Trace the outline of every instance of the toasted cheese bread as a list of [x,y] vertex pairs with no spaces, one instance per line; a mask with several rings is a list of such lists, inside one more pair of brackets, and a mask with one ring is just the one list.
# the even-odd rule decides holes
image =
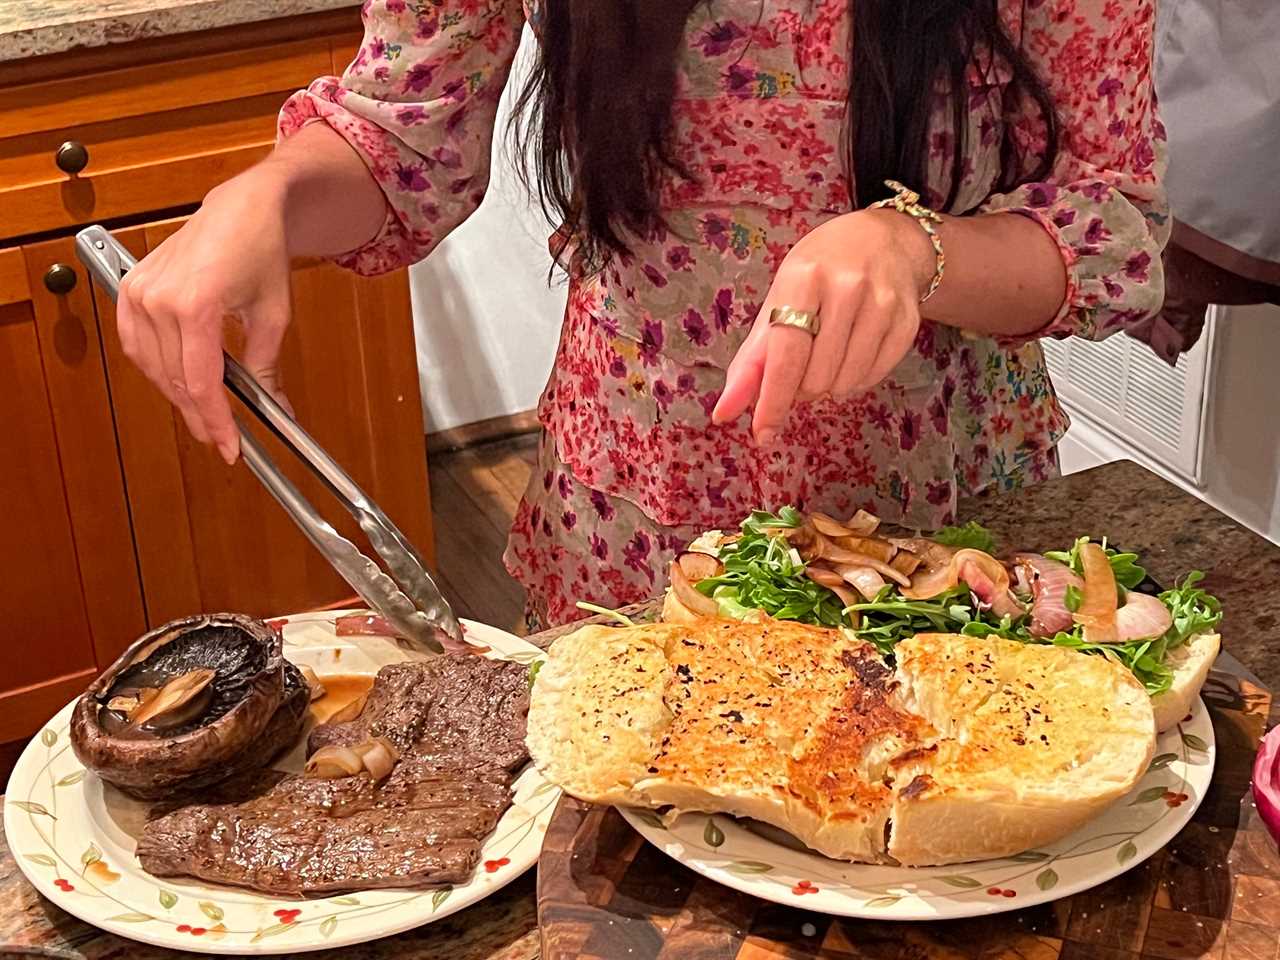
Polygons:
[[733,814],[773,824],[829,857],[862,862],[949,863],[1011,854],[1059,838],[1126,792],[1144,772],[1155,743],[1150,699],[1127,671],[1107,660],[1049,646],[1028,646],[994,638],[920,636],[899,645],[898,670],[890,670],[872,647],[835,632],[788,622],[703,621],[629,628],[587,627],[556,642],[535,682],[528,724],[530,751],[543,774],[575,796],[595,802]]
[[666,701],[671,669],[667,659],[668,643],[679,638],[682,629],[657,625],[627,630],[590,625],[558,640],[536,676],[525,741],[547,777],[575,797],[592,802],[625,805],[639,802],[634,786],[657,753],[674,716]]
[[[1220,649],[1220,635],[1203,633],[1192,637],[1182,646],[1167,654],[1165,663],[1175,671],[1171,689],[1151,698],[1158,734],[1171,729],[1190,712],[1197,699]],[[682,604],[669,588],[664,597],[662,616],[664,622],[682,624],[695,624],[706,620]],[[1096,658],[1096,654],[1077,654]]]
[[1085,656],[1068,649],[1001,639],[922,634],[896,646],[901,701],[935,730],[930,756],[897,768],[897,779],[904,787],[897,793],[888,853],[901,864],[915,865],[1004,856],[1052,842],[1090,820],[1131,789],[1149,765],[1156,741],[1151,700],[1142,684],[1126,669],[1104,657]]

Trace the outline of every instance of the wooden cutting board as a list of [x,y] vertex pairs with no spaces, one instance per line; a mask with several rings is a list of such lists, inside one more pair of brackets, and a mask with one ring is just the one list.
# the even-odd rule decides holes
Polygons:
[[548,831],[539,866],[537,891],[543,960],[795,960],[1143,960],[1280,959],[1280,855],[1258,819],[1249,790],[1252,761],[1271,708],[1271,695],[1231,656],[1223,654],[1203,694],[1214,723],[1218,751],[1213,785],[1190,825],[1162,851],[1134,869],[1097,888],[1057,902],[989,917],[927,923],[849,920],[762,901],[702,878],[647,843],[613,810],[563,799]]

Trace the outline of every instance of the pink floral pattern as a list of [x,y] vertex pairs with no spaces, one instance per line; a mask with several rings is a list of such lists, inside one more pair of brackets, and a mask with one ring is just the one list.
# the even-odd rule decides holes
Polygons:
[[[668,558],[700,529],[731,526],[753,507],[792,503],[842,516],[861,506],[914,526],[932,527],[952,520],[957,496],[1042,478],[1056,471],[1055,446],[1069,422],[1055,399],[1037,337],[1005,342],[967,337],[955,329],[925,323],[913,351],[884,383],[862,397],[800,405],[776,445],[764,450],[750,443],[747,419],[718,428],[708,422],[729,362],[745,336],[782,257],[807,230],[850,209],[851,185],[841,163],[850,22],[846,0],[727,0],[694,7],[681,56],[672,143],[697,182],[671,177],[661,189],[665,228],[589,276],[570,258],[570,293],[559,353],[539,409],[545,433],[540,467],[520,507],[508,549],[508,566],[529,590],[532,613],[548,625],[577,617],[576,598],[615,605],[658,593]],[[1102,338],[1143,322],[1158,312],[1164,292],[1159,253],[1168,233],[1162,179],[1164,139],[1150,82],[1153,0],[1002,0],[1004,20],[1051,89],[1062,124],[1062,153],[1049,180],[997,194],[1002,130],[1010,124],[1026,168],[1044,139],[1033,110],[1006,104],[1007,68],[978,51],[969,74],[971,112],[965,174],[951,212],[1012,212],[1035,219],[1057,241],[1068,277],[1068,295],[1059,316],[1036,336]],[[388,218],[379,236],[341,261],[362,273],[378,273],[420,259],[479,203],[486,184],[495,113],[526,14],[517,0],[369,0],[363,49],[342,78],[322,78],[290,100],[281,116],[282,137],[310,122],[327,122],[360,152],[388,195]],[[938,206],[949,190],[950,119],[941,109],[933,122],[930,201]]]

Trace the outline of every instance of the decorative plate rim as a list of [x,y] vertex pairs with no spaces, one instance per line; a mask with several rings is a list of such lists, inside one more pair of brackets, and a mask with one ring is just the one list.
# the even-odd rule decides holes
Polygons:
[[[74,700],[55,715],[24,750],[14,770],[4,804],[4,828],[10,851],[21,872],[40,894],[70,914],[110,934],[164,948],[210,954],[266,955],[299,953],[350,946],[393,935],[442,919],[499,891],[536,864],[544,834],[561,792],[530,764],[517,777],[515,800],[483,845],[482,860],[468,884],[433,890],[371,890],[308,900],[276,898],[233,887],[151,878],[133,862],[127,865],[130,883],[149,885],[150,904],[116,898],[106,889],[121,877],[104,856],[115,847],[89,815],[78,828],[88,841],[83,852],[61,849],[56,839],[58,804],[90,802],[83,791],[97,781],[75,758],[66,735]],[[546,654],[528,641],[495,627],[464,620],[468,639],[496,658],[531,664]],[[369,613],[361,609],[303,613],[270,621],[281,626],[330,626],[328,643],[298,645],[286,636],[286,652],[360,649],[363,638],[338,636],[331,627],[341,617]],[[229,929],[223,919],[245,904],[257,908],[277,907],[269,916],[275,920],[249,929]],[[307,930],[307,938],[298,940],[295,932]]]
[[[1203,700],[1197,700],[1191,713],[1173,729],[1160,735],[1151,765],[1131,792],[1059,843],[1008,858],[929,868],[912,868],[846,864],[812,852],[794,850],[750,830],[727,815],[686,814],[667,827],[653,811],[618,808],[623,817],[649,844],[699,874],[733,889],[773,902],[832,915],[866,919],[920,921],[963,918],[1017,910],[1071,896],[1111,879],[1141,863],[1167,845],[1194,816],[1210,784],[1216,759],[1216,745],[1212,723]],[[1099,833],[1095,830],[1110,819],[1121,821],[1126,809],[1149,806],[1159,812],[1146,825]],[[891,874],[898,878],[861,885],[849,879],[860,874]],[[1152,776],[1171,771],[1176,781],[1154,784]],[[1073,866],[1066,880],[1058,871],[1063,863]],[[1106,846],[1088,849],[1092,842],[1106,840]],[[921,890],[926,883],[934,883],[937,889]]]

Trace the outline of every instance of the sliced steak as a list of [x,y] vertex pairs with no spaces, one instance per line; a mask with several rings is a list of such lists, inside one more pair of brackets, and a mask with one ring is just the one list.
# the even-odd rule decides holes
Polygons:
[[510,804],[512,779],[529,758],[523,746],[528,697],[528,667],[469,656],[449,656],[423,663],[391,665],[380,670],[360,717],[347,723],[322,725],[312,733],[309,753],[330,744],[353,744],[373,735],[387,737],[402,754],[388,779],[376,785],[366,773],[329,780],[290,776],[242,803],[189,805],[149,822],[136,852],[145,870],[159,877],[189,876],[288,896],[331,895],[342,891],[386,887],[417,888],[466,882],[477,864],[482,843]]
[[528,668],[509,663],[495,676],[496,662],[473,656],[464,656],[429,662],[425,666],[449,661],[449,669],[427,672],[422,663],[393,664],[381,669],[359,717],[349,722],[320,725],[310,734],[308,755],[328,745],[352,745],[371,737],[385,737],[403,753],[423,753],[453,757],[470,764],[518,769],[529,760],[524,743],[525,717],[528,710]]

